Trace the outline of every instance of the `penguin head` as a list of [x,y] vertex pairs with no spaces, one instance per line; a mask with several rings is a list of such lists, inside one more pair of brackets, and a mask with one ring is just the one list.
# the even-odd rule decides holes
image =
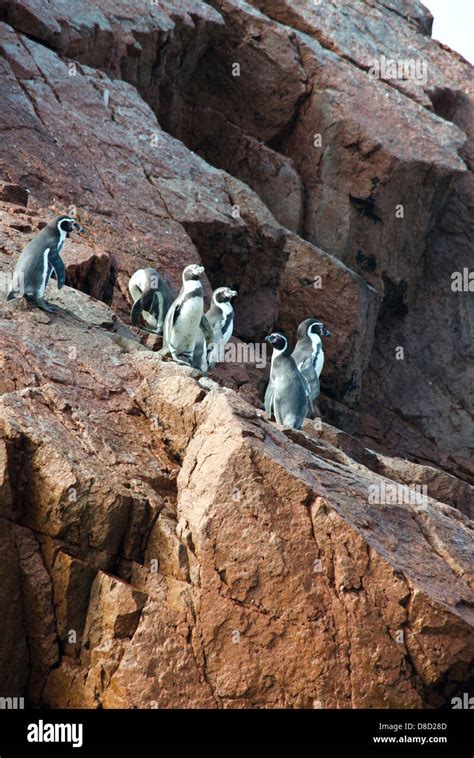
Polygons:
[[279,332],[275,332],[265,337],[265,341],[270,344],[271,344],[274,351],[280,354],[290,352],[289,347],[288,339],[283,333]]
[[238,295],[238,292],[227,287],[220,287],[215,290],[213,294],[213,299],[217,304],[222,303],[229,302]]
[[62,215],[57,218],[54,223],[59,232],[64,232],[68,234],[74,231],[81,232],[85,231],[78,222],[72,216]]
[[331,336],[331,332],[325,327],[322,321],[315,319],[310,327],[309,326],[308,332],[315,335],[329,337]]
[[329,338],[331,334],[320,319],[313,318],[309,318],[301,322],[298,328],[297,336],[298,340],[303,339],[307,336],[311,337],[316,335],[320,337],[324,336]]
[[192,264],[185,267],[182,277],[184,282],[194,280],[198,280],[204,271],[204,267],[198,264]]

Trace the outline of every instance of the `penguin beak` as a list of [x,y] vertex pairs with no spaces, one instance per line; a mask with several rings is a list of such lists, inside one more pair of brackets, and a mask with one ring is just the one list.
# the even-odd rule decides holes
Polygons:
[[331,332],[327,329],[324,326],[323,328],[323,334],[325,337],[329,337],[331,336]]
[[73,225],[73,230],[80,233],[83,232],[84,232],[84,228],[76,221]]
[[275,339],[273,335],[268,335],[265,337],[265,341],[270,344],[274,344],[273,343]]
[[232,298],[237,296],[238,294],[238,292],[234,290],[229,290],[229,296],[232,297]]
[[197,265],[196,268],[197,273],[200,275],[203,273],[204,273],[205,269],[204,266],[201,266]]

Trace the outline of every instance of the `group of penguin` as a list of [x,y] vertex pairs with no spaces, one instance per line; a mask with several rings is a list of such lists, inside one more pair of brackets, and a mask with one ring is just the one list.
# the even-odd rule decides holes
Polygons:
[[[182,274],[182,285],[178,297],[174,298],[170,288],[154,268],[138,269],[129,280],[129,290],[133,303],[131,310],[131,324],[151,333],[163,336],[162,355],[171,355],[174,361],[194,367],[207,374],[223,356],[223,349],[232,336],[234,312],[231,301],[239,293],[228,287],[219,287],[213,292],[211,308],[204,314],[204,300],[201,279],[205,267],[197,264],[187,265]],[[280,332],[274,332],[264,338],[272,347],[270,378],[265,395],[264,408],[269,417],[273,415],[278,423],[299,430],[320,393],[320,377],[324,363],[322,337],[329,337],[330,333],[319,319],[307,318],[298,326],[296,346],[292,353],[287,336]],[[85,231],[72,216],[62,215],[42,228],[25,247],[16,264],[7,301],[21,295],[47,312],[55,312],[57,308],[44,300],[45,290],[52,275],[56,278],[59,290],[65,285],[66,271],[60,254],[66,238],[72,232]]]
[[[239,293],[228,287],[219,287],[213,292],[211,308],[204,315],[204,301],[203,290],[200,278],[204,272],[204,267],[197,264],[187,265],[182,274],[182,286],[178,296],[175,300],[168,286],[156,270],[152,268],[140,269],[134,273],[129,282],[129,292],[134,302],[131,312],[132,324],[154,334],[163,334],[162,355],[171,354],[174,361],[195,367],[205,374],[216,365],[223,348],[233,334],[233,309],[230,301]],[[141,318],[148,326],[140,324]]]

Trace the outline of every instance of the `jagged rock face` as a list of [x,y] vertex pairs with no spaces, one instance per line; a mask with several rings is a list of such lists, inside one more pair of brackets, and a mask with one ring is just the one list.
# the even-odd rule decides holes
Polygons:
[[[2,353],[11,355],[7,373],[15,379],[15,389],[7,387],[1,402],[3,523],[17,548],[8,559],[8,581],[1,586],[18,603],[17,572],[26,613],[9,614],[10,646],[27,639],[30,661],[27,670],[4,648],[3,677],[31,700],[54,706],[117,707],[392,707],[442,704],[468,676],[472,652],[470,571],[471,523],[458,510],[430,499],[425,505],[369,504],[368,492],[386,480],[330,442],[331,426],[319,437],[309,421],[305,433],[292,433],[289,439],[232,392],[194,378],[193,372],[165,363],[124,332],[104,305],[100,327],[91,327],[97,307],[86,296],[68,289],[61,298],[70,315],[61,315],[62,339],[54,339],[50,328],[55,317],[2,305]],[[41,347],[34,353],[24,352],[34,339]]]
[[[73,61],[110,73],[116,78],[113,86],[102,77],[93,88],[107,90],[114,119],[127,127],[126,141],[101,140],[101,155],[120,171],[131,142],[131,106],[115,109],[117,79],[130,82],[156,113],[161,126],[214,165],[243,180],[258,193],[280,223],[340,259],[379,293],[375,337],[373,318],[367,317],[368,368],[365,354],[357,357],[334,385],[334,370],[323,377],[323,388],[331,397],[358,408],[349,420],[330,405],[325,409],[329,419],[371,439],[378,446],[472,478],[474,472],[465,448],[472,444],[469,397],[472,356],[469,292],[452,292],[450,275],[469,266],[469,242],[473,235],[472,124],[472,76],[469,64],[430,40],[431,17],[419,2],[354,3],[347,12],[337,3],[292,2],[217,0],[209,3],[187,0],[178,6],[161,0],[138,13],[130,2],[94,2],[85,14],[80,1],[67,4],[52,2],[40,13],[33,0],[5,3],[0,16],[20,31],[40,39]],[[147,218],[147,228],[162,239],[167,232],[180,239],[177,249],[189,249],[190,237],[208,266],[211,285],[242,285],[238,322],[243,339],[258,339],[280,316],[275,293],[284,256],[276,239],[266,253],[263,268],[236,264],[262,258],[263,242],[240,233],[237,225],[182,216],[184,186],[162,177],[162,135],[153,137],[157,125],[146,128],[142,102],[138,122],[142,158],[149,167],[145,172],[156,191],[141,187],[140,218],[146,203],[161,208],[163,196],[179,230]],[[418,77],[371,79],[367,74],[375,59],[398,60],[419,62]],[[277,324],[292,330],[307,314],[307,300],[291,304],[293,317]],[[315,251],[313,269],[292,283],[292,293],[325,270]],[[25,77],[25,56],[11,43],[8,50],[10,65]],[[334,300],[328,308],[315,293],[312,307],[326,320],[334,319]],[[169,250],[149,250],[145,254],[170,270]],[[368,198],[373,188],[374,212],[350,201],[350,197]],[[54,84],[53,89],[75,109],[77,96]],[[257,289],[258,323],[252,318],[250,300]],[[197,195],[200,216],[210,197]],[[48,55],[25,41],[30,53]],[[331,300],[332,279],[323,279]],[[238,203],[232,190],[227,194],[231,206]],[[147,132],[156,150],[146,150]],[[120,203],[122,192],[114,186],[114,199]],[[403,361],[395,358],[398,347],[405,351]],[[103,128],[117,134],[106,118]],[[181,166],[185,157],[172,147]],[[295,272],[306,265],[304,252]],[[97,186],[84,185],[97,198]],[[122,173],[131,184],[130,166]],[[124,293],[124,278],[119,275],[119,289]],[[75,83],[83,82],[81,65]],[[137,184],[128,194],[137,196]]]
[[[0,693],[55,707],[355,708],[449,706],[450,698],[466,689],[473,674],[472,489],[469,315],[473,294],[451,290],[451,273],[467,267],[472,218],[470,67],[461,59],[429,39],[431,19],[421,4],[410,0],[356,3],[349,13],[337,3],[220,0],[146,3],[110,2],[0,1],[0,37],[2,94],[0,160],[0,603],[6,623],[0,642]],[[242,362],[221,365],[211,381],[156,356],[158,342],[129,328],[128,276],[138,267],[155,266],[177,290],[183,265],[200,260],[206,266],[205,294],[223,283],[237,289],[235,350],[257,341],[277,325],[293,336],[300,319],[320,315],[334,335],[327,341],[321,410],[326,423],[307,421],[302,432],[284,431],[269,423],[258,405],[269,369]],[[52,281],[46,295],[62,309],[52,316],[4,298],[16,256],[46,220],[65,211],[78,214],[86,233],[66,241],[63,254],[70,286],[58,293]],[[372,79],[366,74],[374,58],[400,56],[428,61],[428,81]],[[426,486],[428,498],[413,499],[414,486]],[[404,360],[395,360],[395,347],[404,347]]]

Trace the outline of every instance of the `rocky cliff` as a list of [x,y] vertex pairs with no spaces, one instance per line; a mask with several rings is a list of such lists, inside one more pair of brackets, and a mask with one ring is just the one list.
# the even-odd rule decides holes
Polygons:
[[[451,697],[469,689],[473,671],[473,398],[472,296],[467,279],[474,213],[472,71],[464,59],[430,39],[431,16],[417,0],[323,2],[276,0],[145,1],[1,0],[0,283],[4,294],[17,254],[45,221],[64,211],[75,213],[87,232],[64,245],[69,287],[47,294],[61,309],[53,316],[0,297],[0,609],[0,694],[54,707],[356,708],[449,707]],[[178,288],[182,266],[201,260],[207,269],[206,294],[222,283],[237,288],[235,342],[244,357],[275,324],[292,334],[307,315],[321,316],[330,329],[320,406],[323,421],[307,421],[302,432],[280,429],[259,408],[269,369],[242,360],[224,363],[209,379],[158,357],[159,341],[129,327],[128,278],[136,268],[153,265]],[[416,61],[419,76],[374,75],[373,64],[393,61]],[[464,276],[464,287],[452,287],[455,272]]]

